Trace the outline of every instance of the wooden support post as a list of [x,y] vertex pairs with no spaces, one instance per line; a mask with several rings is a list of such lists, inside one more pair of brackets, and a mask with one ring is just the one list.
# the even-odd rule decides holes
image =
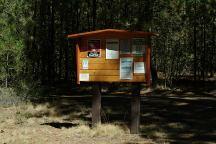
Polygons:
[[79,43],[77,40],[76,45],[76,63],[77,69],[76,67],[77,80],[77,84],[80,84],[80,50]]
[[131,126],[130,130],[131,134],[137,134],[139,133],[140,119],[140,98],[141,100],[140,95],[140,88],[141,88],[139,84],[138,83],[138,87],[137,85],[133,90],[133,94],[131,100]]
[[147,38],[146,49],[146,58],[145,56],[146,60],[146,80],[147,86],[150,86],[151,84],[151,37],[149,37]]
[[98,84],[94,86],[94,90],[95,90],[92,100],[92,126],[96,126],[96,125],[101,123],[101,92],[100,85]]
[[[146,85],[147,83],[146,87],[147,85],[147,90],[151,91],[150,90],[152,82],[151,73],[152,73],[151,70],[151,48],[152,50],[151,45],[151,39],[150,35],[147,39],[146,48],[146,75],[145,73],[146,77]],[[151,96],[151,93],[147,93],[147,96]]]

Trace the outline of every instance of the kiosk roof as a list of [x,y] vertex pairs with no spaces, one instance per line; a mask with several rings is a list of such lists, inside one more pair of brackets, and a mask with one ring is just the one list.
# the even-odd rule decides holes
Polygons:
[[125,34],[133,36],[134,35],[142,37],[143,35],[143,37],[146,36],[157,36],[157,34],[155,33],[150,32],[136,31],[123,30],[115,29],[105,29],[103,30],[99,30],[87,32],[79,33],[75,34],[71,34],[66,37],[71,38],[77,38],[84,37],[95,36],[99,34],[108,34],[119,35],[123,35]]

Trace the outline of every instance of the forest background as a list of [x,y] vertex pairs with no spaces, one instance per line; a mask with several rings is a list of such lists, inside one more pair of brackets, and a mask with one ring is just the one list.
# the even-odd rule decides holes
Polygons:
[[35,87],[47,86],[51,86],[57,83],[75,83],[75,54],[73,40],[67,39],[68,34],[108,28],[121,29],[125,29],[135,31],[150,31],[160,34],[156,37],[152,41],[153,46],[152,53],[152,70],[157,72],[157,76],[153,73],[153,82],[158,77],[162,79],[161,83],[166,86],[173,87],[175,82],[183,79],[197,81],[206,81],[210,77],[214,77],[216,70],[216,0],[117,0],[17,0],[0,0],[0,87],[13,88],[18,89],[19,92],[25,91]]

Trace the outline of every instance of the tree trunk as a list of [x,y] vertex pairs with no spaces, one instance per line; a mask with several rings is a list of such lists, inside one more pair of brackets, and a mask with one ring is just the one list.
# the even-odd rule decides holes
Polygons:
[[210,61],[210,77],[213,77],[214,75],[214,61],[213,63],[214,59],[214,55],[215,43],[215,26],[213,23],[212,30],[212,41],[211,52],[210,56],[211,54]]
[[195,4],[195,19],[194,17],[195,21],[194,19],[193,33],[193,37],[194,37],[193,41],[194,45],[193,44],[194,52],[194,80],[197,80],[197,47],[196,42],[197,44],[196,35],[197,34],[196,27],[196,1]]
[[9,55],[7,51],[6,58],[6,74],[5,83],[5,87],[8,88],[8,82],[9,68]]
[[55,4],[54,2],[56,1],[52,0],[51,3],[51,12],[50,10],[51,14],[50,12],[51,19],[50,28],[50,44],[49,53],[50,51],[48,62],[48,81],[52,84],[55,77],[54,62],[53,63],[55,56],[54,58],[55,53],[54,55],[55,51],[55,27],[54,29],[55,21]]
[[207,80],[206,79],[208,72],[206,68],[207,67],[206,64],[206,27],[204,23],[203,30],[203,50],[204,48],[203,53],[203,80]]
[[92,30],[95,30],[96,26],[96,16],[97,4],[96,0],[93,0],[93,5],[92,9],[93,7],[92,11],[92,15],[93,21]]

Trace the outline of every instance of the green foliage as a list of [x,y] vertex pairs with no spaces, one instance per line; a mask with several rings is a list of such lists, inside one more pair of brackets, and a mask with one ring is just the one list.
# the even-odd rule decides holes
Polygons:
[[166,1],[159,1],[155,1],[155,3],[152,30],[157,32],[161,35],[157,38],[153,42],[155,46],[153,50],[153,61],[154,65],[158,68],[158,71],[163,72],[166,84],[172,85],[173,80],[177,80],[183,76],[192,76],[204,79],[211,73],[215,72],[215,36],[215,31],[211,31],[215,28],[215,1],[201,1],[197,0],[189,1],[184,1],[180,0],[176,1],[172,0]]
[[210,0],[206,1],[202,0],[136,0],[132,1],[128,0],[93,0],[89,1],[83,0],[37,0],[33,1],[27,0],[0,0],[0,85],[7,86],[22,85],[21,79],[25,79],[31,82],[36,80],[38,85],[42,84],[51,85],[58,81],[66,81],[70,80],[75,81],[75,53],[72,42],[66,39],[67,34],[89,31],[96,29],[112,28],[123,29],[148,31],[152,31],[160,34],[160,36],[153,39],[152,64],[158,71],[163,73],[165,79],[167,84],[172,85],[172,81],[188,75],[204,79],[209,75],[215,72],[216,58],[215,40],[216,18],[216,4],[215,0]]
[[0,72],[0,81],[2,85],[5,85],[5,83],[9,83],[9,85],[10,85],[14,84],[17,79],[17,76],[21,73],[23,66],[24,61],[23,57],[24,39],[23,40],[25,33],[25,26],[28,21],[28,18],[26,14],[28,8],[26,4],[26,1],[22,0],[16,0],[18,1],[10,0],[1,0],[0,2],[1,6],[0,15],[0,67],[1,65]]

